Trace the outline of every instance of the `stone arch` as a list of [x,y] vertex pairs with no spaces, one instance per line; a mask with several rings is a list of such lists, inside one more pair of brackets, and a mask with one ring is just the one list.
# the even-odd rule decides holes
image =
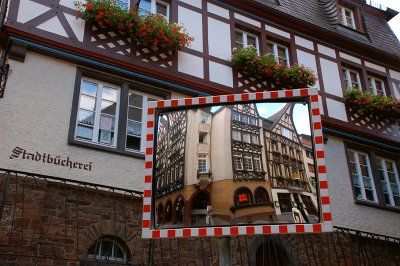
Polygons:
[[260,236],[255,238],[250,245],[249,252],[248,260],[249,265],[260,266],[274,265],[287,266],[297,266],[297,260],[293,259],[296,257],[291,250],[289,242],[282,237],[270,236]]

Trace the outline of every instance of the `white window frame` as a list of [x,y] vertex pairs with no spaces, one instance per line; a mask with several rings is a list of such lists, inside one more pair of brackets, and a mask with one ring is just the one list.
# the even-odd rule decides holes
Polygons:
[[[207,154],[198,154],[198,165],[197,169],[199,173],[207,173],[208,167],[208,158]],[[200,169],[200,165],[205,166],[205,171],[204,168]]]
[[270,44],[272,45],[273,54],[277,62],[279,62],[279,58],[278,47],[281,48],[285,49],[286,65],[289,66],[290,64],[289,55],[289,51],[288,47],[277,43],[272,41],[267,41],[267,45]]
[[[106,237],[99,239],[95,246],[94,250],[96,253],[97,245],[100,245],[99,250],[99,254],[88,254],[87,257],[89,259],[93,259],[100,260],[105,261],[103,260],[111,261],[126,262],[127,260],[127,253],[126,251],[120,243],[109,237]],[[112,252],[110,256],[101,256],[103,244],[106,240],[112,243]],[[115,246],[117,246],[122,250],[123,254],[123,258],[118,258],[114,256],[115,250]]]
[[[253,159],[251,155],[249,154],[244,154],[243,158],[243,162],[245,170],[248,171],[253,171],[254,167],[253,166]],[[246,159],[250,160],[250,162],[249,166],[251,166],[251,168],[247,168],[246,165]]]
[[[116,147],[118,134],[119,120],[121,87],[116,85],[85,77],[82,77],[80,85],[79,98],[78,102],[76,122],[75,126],[74,139],[84,142],[92,143],[97,145],[111,147]],[[97,84],[97,89],[94,112],[95,114],[94,120],[92,140],[85,139],[83,138],[77,137],[77,131],[79,123],[79,112],[81,100],[83,85],[84,81],[92,83]],[[117,90],[116,111],[115,115],[114,136],[113,143],[109,145],[109,144],[104,143],[97,141],[99,136],[100,123],[101,113],[101,105],[103,93],[103,87],[109,87],[109,88]]]
[[347,84],[346,83],[346,88],[353,88],[352,82],[351,78],[350,73],[356,74],[356,84],[358,84],[358,88],[356,85],[356,88],[360,89],[358,90],[362,90],[361,82],[359,72],[355,70],[347,68],[348,67],[342,67],[342,73],[345,72],[344,74],[345,74],[344,80]]
[[[350,149],[349,151],[353,153],[353,158],[355,165],[355,167],[359,185],[361,192],[361,198],[357,198],[357,194],[356,196],[357,200],[361,200],[378,203],[378,199],[377,197],[376,190],[374,182],[374,176],[373,176],[370,164],[369,157],[367,153],[365,153]],[[364,181],[362,174],[361,168],[358,155],[362,155],[365,156],[367,165],[368,174],[368,178],[370,178],[373,197],[375,199],[371,200],[367,199],[366,196]],[[354,181],[353,179],[353,186],[356,187]],[[353,177],[353,173],[352,173],[350,173],[352,179]]]
[[[234,159],[233,160],[234,170],[243,170],[243,156],[241,152],[233,151],[233,155]],[[236,167],[238,166],[235,162],[235,158],[238,158],[240,163],[240,168]]]
[[[381,169],[383,170],[385,186],[388,193],[383,192],[384,194],[388,194],[390,203],[389,206],[391,206],[400,207],[400,206],[396,205],[394,200],[394,196],[392,186],[393,183],[397,188],[397,196],[400,197],[400,181],[395,162],[391,160],[380,157],[378,157],[378,167],[380,164]],[[386,166],[385,161],[391,163],[394,170],[395,179],[395,183],[390,182],[388,174],[388,170]],[[385,200],[385,203],[387,206],[386,202]]]
[[261,52],[259,50],[259,41],[258,36],[245,31],[239,29],[235,29],[235,48],[237,43],[236,38],[236,33],[238,33],[242,34],[242,38],[243,48],[247,48],[249,46],[248,43],[248,36],[253,37],[255,38],[255,42],[256,46],[255,46],[257,53]]
[[[148,10],[152,13],[155,14],[157,10],[157,8],[156,4],[159,3],[166,6],[167,8],[167,12],[166,16],[165,16],[167,20],[169,19],[170,15],[170,4],[166,2],[158,0],[151,0],[151,10]],[[141,9],[140,7],[140,3],[139,5],[139,9]]]
[[368,76],[368,80],[369,84],[368,89],[375,95],[381,95],[379,94],[378,94],[378,90],[376,86],[376,82],[378,82],[380,84],[382,91],[382,96],[386,96],[385,86],[383,80],[376,78],[372,76]]
[[[341,14],[341,16],[342,20],[338,22],[341,24],[351,28],[356,29],[355,23],[354,14],[353,10],[350,9],[343,6],[339,6],[339,11]],[[347,21],[346,11],[348,11],[350,14],[351,21],[351,25],[348,24]]]
[[262,171],[261,162],[261,156],[259,155],[254,155],[254,169],[256,172],[260,172]]
[[146,143],[143,139],[143,138],[146,134],[146,115],[144,111],[145,110],[147,110],[148,100],[150,98],[155,100],[159,100],[162,99],[162,98],[142,92],[129,89],[128,93],[128,97],[127,110],[126,109],[127,115],[126,126],[126,130],[128,130],[128,123],[129,117],[128,119],[129,111],[129,95],[130,93],[134,93],[143,97],[142,108],[142,115],[141,120],[142,128],[141,126],[140,146],[140,150],[136,150],[127,148],[127,137],[128,133],[126,131],[125,134],[126,134],[125,141],[125,146],[124,146],[126,151],[137,152],[139,152],[144,153],[145,149]]

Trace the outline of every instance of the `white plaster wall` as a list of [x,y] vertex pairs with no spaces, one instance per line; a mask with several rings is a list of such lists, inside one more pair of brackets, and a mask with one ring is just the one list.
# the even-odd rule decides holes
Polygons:
[[269,25],[265,25],[265,27],[266,31],[279,35],[286,38],[290,39],[290,33],[287,32],[271,26]]
[[209,12],[216,15],[220,16],[224,18],[229,19],[229,10],[226,9],[215,5],[210,3],[207,3],[207,8],[208,12]]
[[[299,65],[303,65],[307,67],[308,67],[314,71],[315,75],[318,75],[316,60],[314,55],[300,50],[297,50],[297,54],[298,60]],[[319,83],[319,81],[318,80],[314,86],[315,87],[319,89],[320,88]]]
[[304,47],[311,50],[314,50],[314,47],[313,42],[306,39],[302,38],[298,36],[295,36],[295,43],[300,46]]
[[181,0],[179,1],[193,6],[201,9],[202,7],[202,1],[200,0]]
[[18,11],[17,20],[19,22],[24,23],[48,11],[50,8],[32,1],[30,0],[20,0],[20,6]]
[[386,73],[386,71],[385,67],[380,66],[373,63],[371,63],[367,61],[365,61],[365,66],[379,71],[385,73]]
[[336,58],[336,54],[335,50],[328,47],[324,46],[320,44],[317,45],[318,49],[318,52],[325,55],[329,56],[333,58]]
[[[0,116],[0,159],[1,167],[11,169],[101,184],[142,191],[144,160],[74,145],[68,145],[68,134],[76,71],[76,66],[65,62],[31,52],[28,52],[24,63],[10,60],[12,73],[9,77],[4,98],[1,99],[0,112],[7,115]],[[21,159],[22,155],[18,158],[10,159],[11,152],[16,146],[31,152],[47,153],[53,156],[61,156],[64,160],[68,157],[73,161],[78,161],[83,163],[92,162],[92,171],[79,170],[35,161]]]
[[400,80],[400,72],[395,71],[390,69],[389,72],[391,77],[395,79]]
[[179,51],[178,52],[178,71],[187,74],[198,77],[199,78],[204,78],[204,71],[203,58],[186,53]]
[[230,60],[231,54],[231,45],[230,24],[222,22],[212,18],[208,18],[208,40],[209,54],[224,60]]
[[361,64],[361,60],[360,59],[355,57],[342,52],[339,52],[340,57],[348,60],[358,64]]
[[193,11],[183,7],[179,6],[178,9],[178,22],[183,24],[190,36],[194,37],[194,40],[191,45],[190,48],[201,52],[203,51],[203,31],[202,14],[198,12]]
[[233,81],[232,68],[228,66],[224,65],[214,62],[210,61],[209,64],[210,77],[210,81],[224,85],[229,87],[233,87]]
[[332,136],[328,136],[328,140],[325,146],[325,150],[327,170],[327,176],[329,184],[329,192],[331,199],[331,203],[333,218],[333,225],[343,227],[396,237],[400,237],[400,214],[395,212],[372,207],[355,204],[345,153],[344,145],[341,139]]
[[341,84],[340,76],[337,64],[336,63],[329,60],[323,59],[325,58],[320,58],[321,72],[323,79],[324,88],[325,92],[341,97],[343,97],[343,94]]
[[233,175],[232,167],[231,146],[230,126],[231,116],[231,111],[227,108],[223,108],[225,109],[213,116],[212,123],[211,142],[210,146],[212,147],[211,161],[212,167],[213,165],[212,171],[213,175],[212,177],[213,181],[216,181],[228,179],[232,179]]
[[327,98],[326,101],[327,105],[328,115],[333,118],[334,118],[347,122],[347,116],[345,106],[343,102],[341,102]]

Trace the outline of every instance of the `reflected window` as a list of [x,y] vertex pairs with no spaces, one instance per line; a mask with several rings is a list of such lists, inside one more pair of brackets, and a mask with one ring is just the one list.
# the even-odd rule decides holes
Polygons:
[[122,241],[117,238],[113,237],[102,237],[94,242],[89,248],[87,254],[87,258],[90,259],[109,261],[123,262],[127,262],[128,253],[126,248],[123,248],[126,246]]
[[232,136],[233,140],[240,141],[241,141],[241,132],[238,130],[232,130]]
[[254,169],[256,172],[260,172],[262,171],[261,164],[261,157],[258,155],[254,155]]
[[376,202],[377,200],[376,192],[371,170],[368,154],[353,150],[349,150],[348,155],[350,166],[351,173],[355,194],[357,199],[362,200],[366,200]]
[[289,193],[277,193],[280,209],[282,213],[288,212],[292,212],[292,204],[291,200],[290,195]]
[[234,169],[237,170],[243,170],[243,164],[242,153],[238,152],[235,152],[234,150],[233,155],[233,159]]
[[271,140],[271,147],[272,151],[278,151],[278,145],[277,141],[273,140]]
[[232,115],[232,120],[239,121],[240,121],[240,114],[236,112],[233,112]]
[[282,127],[282,135],[287,138],[292,139],[292,135],[289,129]]
[[246,124],[250,123],[249,122],[249,117],[246,115],[242,115],[242,122]]
[[252,156],[248,154],[246,155],[244,155],[244,164],[245,170],[249,171],[253,171],[253,167]]
[[306,195],[300,194],[302,201],[303,202],[308,213],[308,214],[316,216],[318,216],[318,212],[313,202],[312,201],[311,197]]
[[250,138],[250,133],[243,133],[243,141],[247,143],[251,143]]
[[308,164],[308,168],[309,172],[314,173],[315,173],[314,165],[309,163]]
[[119,6],[123,9],[127,9],[129,8],[129,4],[130,0],[116,0],[115,3],[115,4]]
[[202,112],[200,118],[202,124],[208,124],[209,122],[209,115],[205,113]]
[[259,145],[260,144],[259,137],[258,135],[252,134],[252,143],[255,144]]
[[258,126],[256,125],[258,125],[257,120],[257,119],[258,118],[252,117],[250,121],[252,125]]
[[270,201],[269,198],[268,193],[266,189],[262,187],[257,187],[254,194],[255,201],[256,205],[258,203],[265,203]]
[[199,154],[198,157],[198,169],[199,173],[206,173],[207,171],[207,155],[205,154]]
[[282,176],[281,169],[281,164],[279,163],[274,163],[273,165],[274,171],[273,169],[275,176],[275,177]]
[[237,189],[235,195],[235,204],[238,205],[243,205],[252,204],[253,202],[252,195],[251,191],[247,188],[246,187],[242,187],[242,188]]
[[400,185],[399,176],[397,172],[396,166],[394,161],[382,158],[377,158],[377,162],[379,173],[380,181],[381,183],[386,205],[400,207]]
[[83,79],[81,83],[77,122],[75,136],[76,139],[85,140],[92,142],[110,146],[116,146],[116,140],[118,124],[119,101],[120,87],[88,79]]

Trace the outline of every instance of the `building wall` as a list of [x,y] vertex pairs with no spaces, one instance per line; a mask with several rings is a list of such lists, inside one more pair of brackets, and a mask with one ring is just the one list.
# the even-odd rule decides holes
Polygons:
[[345,154],[345,149],[343,140],[332,136],[328,136],[328,140],[325,146],[326,156],[327,174],[329,185],[330,202],[331,202],[333,224],[336,226],[344,227],[396,237],[400,237],[400,230],[399,215],[397,212],[356,204],[354,198],[351,181]]
[[[68,133],[70,125],[70,118],[77,66],[66,62],[32,52],[28,52],[23,63],[14,60],[10,60],[11,73],[7,85],[7,91],[0,105],[0,112],[4,114],[0,118],[0,138],[0,167],[41,174],[54,176],[112,186],[122,187],[135,190],[142,190],[144,160],[108,152],[68,144]],[[31,153],[50,154],[54,157],[59,155],[62,160],[69,157],[71,161],[75,161],[87,164],[91,162],[91,171],[80,169],[75,169],[58,165],[37,161],[22,159],[22,154],[17,158],[9,159],[15,147],[21,148]]]

